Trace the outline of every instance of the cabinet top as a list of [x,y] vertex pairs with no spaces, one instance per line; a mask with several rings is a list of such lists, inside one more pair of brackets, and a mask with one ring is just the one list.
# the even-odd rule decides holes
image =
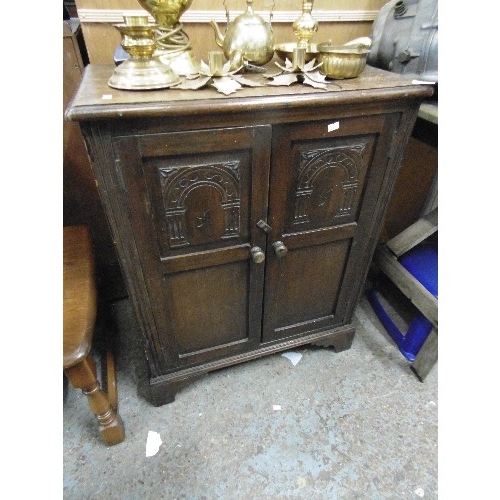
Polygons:
[[[372,67],[367,65],[359,78],[329,81],[325,90],[298,83],[287,86],[279,86],[243,87],[233,94],[225,95],[210,87],[197,90],[187,90],[167,89],[146,91],[120,90],[109,87],[107,83],[114,70],[114,65],[90,65],[85,68],[81,83],[65,113],[66,120],[76,121],[146,117],[213,114],[256,111],[279,111],[310,106],[357,104],[365,102],[417,99],[421,100],[432,95],[433,89],[431,85],[413,82],[411,78]],[[263,75],[250,75],[244,74],[245,78],[259,79],[265,83]]]

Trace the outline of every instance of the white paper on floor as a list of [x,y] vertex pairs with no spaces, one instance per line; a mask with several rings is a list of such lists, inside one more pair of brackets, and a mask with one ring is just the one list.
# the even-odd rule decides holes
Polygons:
[[154,431],[149,431],[148,434],[146,446],[146,457],[154,456],[158,451],[160,446],[162,443],[160,436],[160,434]]
[[294,366],[298,364],[298,363],[302,357],[302,354],[296,352],[290,351],[283,353],[282,356],[285,357],[291,361]]

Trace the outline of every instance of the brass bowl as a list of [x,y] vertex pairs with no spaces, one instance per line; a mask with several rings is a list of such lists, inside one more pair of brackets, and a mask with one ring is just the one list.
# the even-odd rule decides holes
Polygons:
[[[288,43],[283,43],[274,45],[274,50],[276,54],[284,63],[287,58],[291,63],[293,60],[293,49],[297,47],[297,43],[293,42]],[[316,44],[309,44],[305,56],[305,63],[307,63],[314,59],[317,59],[318,55]]]
[[370,51],[364,44],[354,45],[349,45],[335,46],[328,42],[317,44],[318,56],[318,62],[322,63],[318,70],[323,74],[332,79],[344,79],[355,78],[359,76],[366,66],[367,56]]

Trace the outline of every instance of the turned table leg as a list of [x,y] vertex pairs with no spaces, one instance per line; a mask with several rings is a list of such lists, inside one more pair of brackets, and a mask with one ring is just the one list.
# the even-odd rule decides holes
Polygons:
[[94,361],[90,354],[79,363],[64,370],[72,386],[81,389],[88,399],[89,406],[99,422],[99,430],[104,441],[109,445],[117,444],[123,441],[125,437],[124,425],[120,416],[112,407],[107,394],[102,391],[98,380]]

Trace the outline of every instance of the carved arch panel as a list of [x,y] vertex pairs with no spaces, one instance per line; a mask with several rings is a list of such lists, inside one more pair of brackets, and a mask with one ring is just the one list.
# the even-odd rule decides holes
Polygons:
[[313,227],[319,227],[325,224],[332,225],[340,224],[354,220],[359,198],[359,193],[365,172],[365,159],[366,141],[361,140],[360,142],[332,147],[303,150],[299,152],[297,166],[297,177],[296,186],[293,198],[293,213],[291,221],[291,229],[296,231]]
[[158,168],[163,203],[164,215],[169,244],[170,248],[177,248],[189,245],[209,243],[220,239],[224,240],[240,237],[240,214],[241,202],[240,195],[241,189],[240,182],[239,161],[229,161],[218,163]]

